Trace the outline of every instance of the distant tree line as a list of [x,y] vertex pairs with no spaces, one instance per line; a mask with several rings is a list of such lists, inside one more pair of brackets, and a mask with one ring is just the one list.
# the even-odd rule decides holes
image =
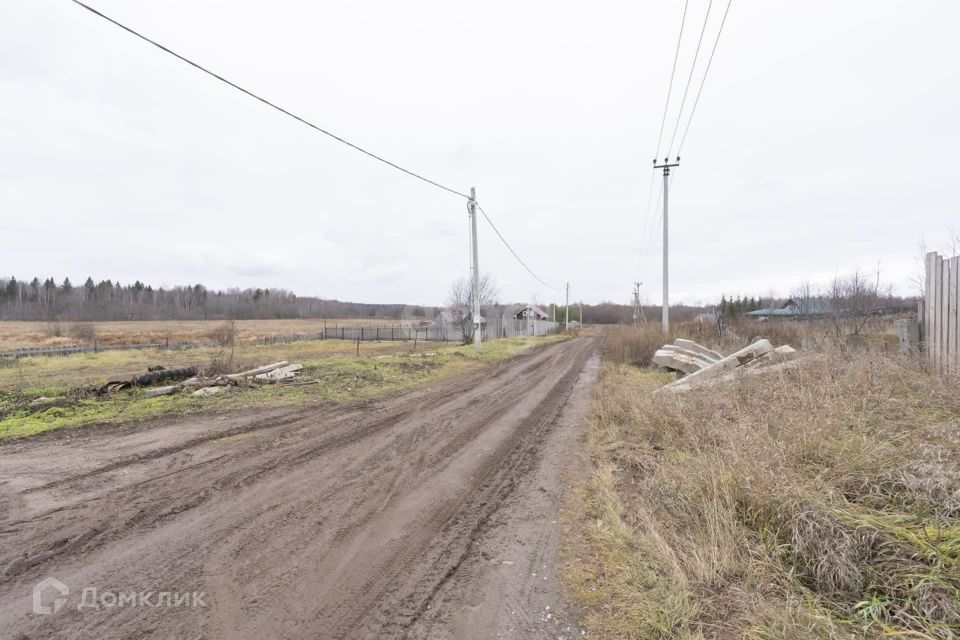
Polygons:
[[735,317],[748,312],[766,308],[767,304],[763,302],[760,298],[740,296],[728,300],[725,294],[721,298],[718,311],[721,315],[727,318]]
[[431,317],[434,309],[401,304],[368,304],[299,296],[287,290],[265,288],[213,290],[199,284],[166,288],[146,285],[138,280],[131,284],[103,280],[96,282],[89,276],[83,284],[75,285],[68,277],[58,284],[53,278],[25,281],[12,277],[0,286],[0,320],[41,320],[102,321],[117,320],[212,319],[371,318],[414,319]]

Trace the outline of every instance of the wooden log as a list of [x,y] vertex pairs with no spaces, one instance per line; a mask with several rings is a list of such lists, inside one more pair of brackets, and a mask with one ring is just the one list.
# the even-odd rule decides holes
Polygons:
[[237,380],[249,377],[253,377],[288,365],[288,361],[282,361],[272,364],[266,365],[242,372],[228,375],[226,377],[232,380]]
[[275,369],[269,372],[260,374],[255,376],[255,380],[266,382],[273,382],[287,379],[295,377],[296,373],[304,367],[300,364],[293,364]]

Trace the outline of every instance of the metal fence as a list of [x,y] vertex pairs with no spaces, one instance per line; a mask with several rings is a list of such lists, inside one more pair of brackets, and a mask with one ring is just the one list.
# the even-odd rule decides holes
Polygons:
[[[456,324],[446,324],[415,327],[348,327],[326,328],[324,339],[335,339],[353,341],[403,341],[462,342],[469,339],[471,334]],[[509,318],[505,319],[490,319],[485,325],[483,332],[483,339],[491,339],[524,336],[545,336],[562,331],[562,323],[529,319],[520,320]]]
[[923,303],[921,332],[926,360],[933,370],[943,373],[960,373],[960,255],[946,259],[935,252],[931,252],[926,255],[925,264],[925,293]]

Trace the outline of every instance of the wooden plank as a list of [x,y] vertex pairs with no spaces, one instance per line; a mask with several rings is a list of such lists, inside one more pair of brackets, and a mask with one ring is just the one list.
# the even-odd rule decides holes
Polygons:
[[923,343],[924,357],[928,366],[932,367],[934,362],[933,336],[934,332],[934,324],[933,320],[934,316],[934,297],[933,293],[934,281],[934,269],[936,252],[928,252],[925,257],[924,309],[923,328],[923,333],[921,337]]
[[950,344],[951,340],[953,306],[955,302],[951,293],[953,288],[952,283],[952,260],[948,259],[943,262],[943,283],[944,287],[943,296],[943,306],[944,310],[943,327],[943,368],[944,373],[948,373],[952,371],[952,367],[951,363],[953,351]]
[[933,370],[940,374],[940,338],[942,327],[940,320],[942,316],[940,306],[940,282],[943,277],[943,272],[942,261],[939,255],[933,260]]
[[272,370],[287,366],[289,363],[286,361],[282,361],[262,366],[243,372],[227,375],[226,377],[231,380],[239,380],[247,377],[251,377],[272,371]]
[[952,374],[957,373],[957,324],[960,320],[960,313],[957,309],[957,305],[960,300],[957,299],[957,265],[960,261],[960,257],[955,256],[946,261],[949,286],[947,288],[947,364],[946,369]]
[[951,305],[952,309],[950,323],[950,333],[949,337],[951,357],[950,362],[951,369],[954,374],[960,373],[960,256],[954,256],[951,260],[951,285],[950,296],[952,303]]
[[936,357],[935,370],[939,373],[943,373],[944,335],[944,326],[945,312],[943,294],[944,289],[943,282],[943,261],[942,257],[938,255],[936,260],[935,273],[936,280],[934,289],[935,289],[937,315],[935,320],[936,328],[935,334],[936,346]]
[[946,372],[947,356],[947,326],[948,318],[947,297],[948,285],[947,278],[948,274],[947,267],[947,261],[941,256],[939,264],[940,266],[940,290],[939,294],[940,312],[940,373]]
[[928,364],[931,370],[935,369],[936,360],[936,295],[935,291],[936,281],[936,253],[930,254],[930,261],[928,265],[929,277],[928,289],[926,296],[928,310],[928,322],[927,329],[926,348],[928,355]]

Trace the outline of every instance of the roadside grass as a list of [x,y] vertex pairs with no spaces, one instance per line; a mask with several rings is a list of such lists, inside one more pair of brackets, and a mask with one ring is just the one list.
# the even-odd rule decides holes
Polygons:
[[[117,366],[132,367],[131,361],[117,356],[132,356],[130,352],[112,352],[53,358],[32,358],[38,367],[55,372],[45,378],[47,385],[8,390],[0,385],[0,440],[29,436],[57,429],[80,427],[95,424],[137,424],[162,415],[182,416],[200,413],[216,413],[266,406],[292,406],[314,402],[351,402],[424,386],[466,373],[565,338],[558,335],[541,338],[511,338],[486,342],[480,355],[470,346],[427,343],[426,350],[411,354],[411,344],[397,343],[361,344],[361,358],[354,357],[356,345],[330,341],[242,347],[244,355],[234,363],[236,370],[283,359],[300,362],[304,367],[298,380],[291,384],[242,384],[213,396],[197,397],[185,392],[168,396],[144,398],[145,389],[128,389],[103,398],[94,397],[87,387],[72,386],[69,382],[78,378],[76,365],[63,362],[82,358],[83,380],[95,380],[97,384],[108,379],[125,379],[145,370],[145,360],[129,371]],[[165,361],[166,366],[184,366],[184,360]],[[116,375],[118,370],[125,371],[125,375]]]
[[594,469],[572,494],[565,516],[565,538],[561,578],[570,599],[584,607],[586,628],[597,638],[749,638],[754,639],[955,638],[960,627],[960,384],[925,374],[918,366],[879,353],[858,353],[843,357],[807,354],[795,368],[672,396],[651,395],[669,377],[608,360],[594,393],[587,446]]

